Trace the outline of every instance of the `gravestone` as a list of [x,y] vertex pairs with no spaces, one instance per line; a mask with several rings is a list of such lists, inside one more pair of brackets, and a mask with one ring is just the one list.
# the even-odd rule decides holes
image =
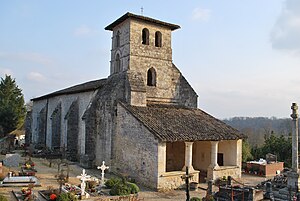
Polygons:
[[9,167],[18,167],[20,162],[20,158],[21,158],[19,154],[6,154],[6,158],[3,161],[3,165]]

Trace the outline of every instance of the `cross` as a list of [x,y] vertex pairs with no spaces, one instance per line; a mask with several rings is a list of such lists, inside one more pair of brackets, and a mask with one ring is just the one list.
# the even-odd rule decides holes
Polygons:
[[141,15],[143,15],[144,8],[142,6],[141,9]]
[[76,177],[79,178],[81,181],[81,196],[84,196],[85,195],[85,191],[86,183],[84,182],[89,181],[92,179],[90,178],[91,176],[86,174],[85,171],[85,169],[83,169],[82,172],[83,173],[79,176]]
[[103,187],[104,183],[104,173],[106,169],[109,169],[109,167],[105,165],[105,161],[103,161],[101,166],[98,166],[97,169],[101,169],[101,184]]

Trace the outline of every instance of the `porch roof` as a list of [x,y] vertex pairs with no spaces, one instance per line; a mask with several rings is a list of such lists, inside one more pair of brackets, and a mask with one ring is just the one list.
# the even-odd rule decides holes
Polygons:
[[231,140],[242,139],[246,137],[236,129],[215,118],[207,113],[199,109],[183,108],[184,107],[161,105],[150,105],[146,107],[135,106],[119,103],[124,107],[142,123],[157,137],[161,140],[166,142],[183,141],[208,141]]

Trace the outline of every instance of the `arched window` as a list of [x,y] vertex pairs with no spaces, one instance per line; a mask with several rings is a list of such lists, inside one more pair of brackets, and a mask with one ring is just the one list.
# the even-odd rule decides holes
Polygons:
[[121,67],[120,56],[121,55],[117,54],[115,60],[115,73],[120,72],[121,71]]
[[156,72],[154,68],[153,67],[149,69],[147,73],[147,86],[156,86]]
[[149,45],[149,30],[146,28],[145,27],[142,31],[142,44]]
[[118,31],[116,35],[116,47],[120,47],[120,32]]
[[162,36],[161,32],[157,31],[155,33],[155,46],[157,47],[161,47],[162,45]]

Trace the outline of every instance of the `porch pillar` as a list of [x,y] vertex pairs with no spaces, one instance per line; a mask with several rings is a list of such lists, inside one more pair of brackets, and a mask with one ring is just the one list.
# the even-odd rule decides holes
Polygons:
[[189,172],[195,171],[194,170],[194,169],[192,165],[192,148],[193,142],[185,142],[185,165],[182,169],[182,171],[186,171],[186,167],[188,167]]
[[214,169],[217,167],[219,167],[217,162],[218,146],[218,141],[211,141],[211,162],[210,167]]

